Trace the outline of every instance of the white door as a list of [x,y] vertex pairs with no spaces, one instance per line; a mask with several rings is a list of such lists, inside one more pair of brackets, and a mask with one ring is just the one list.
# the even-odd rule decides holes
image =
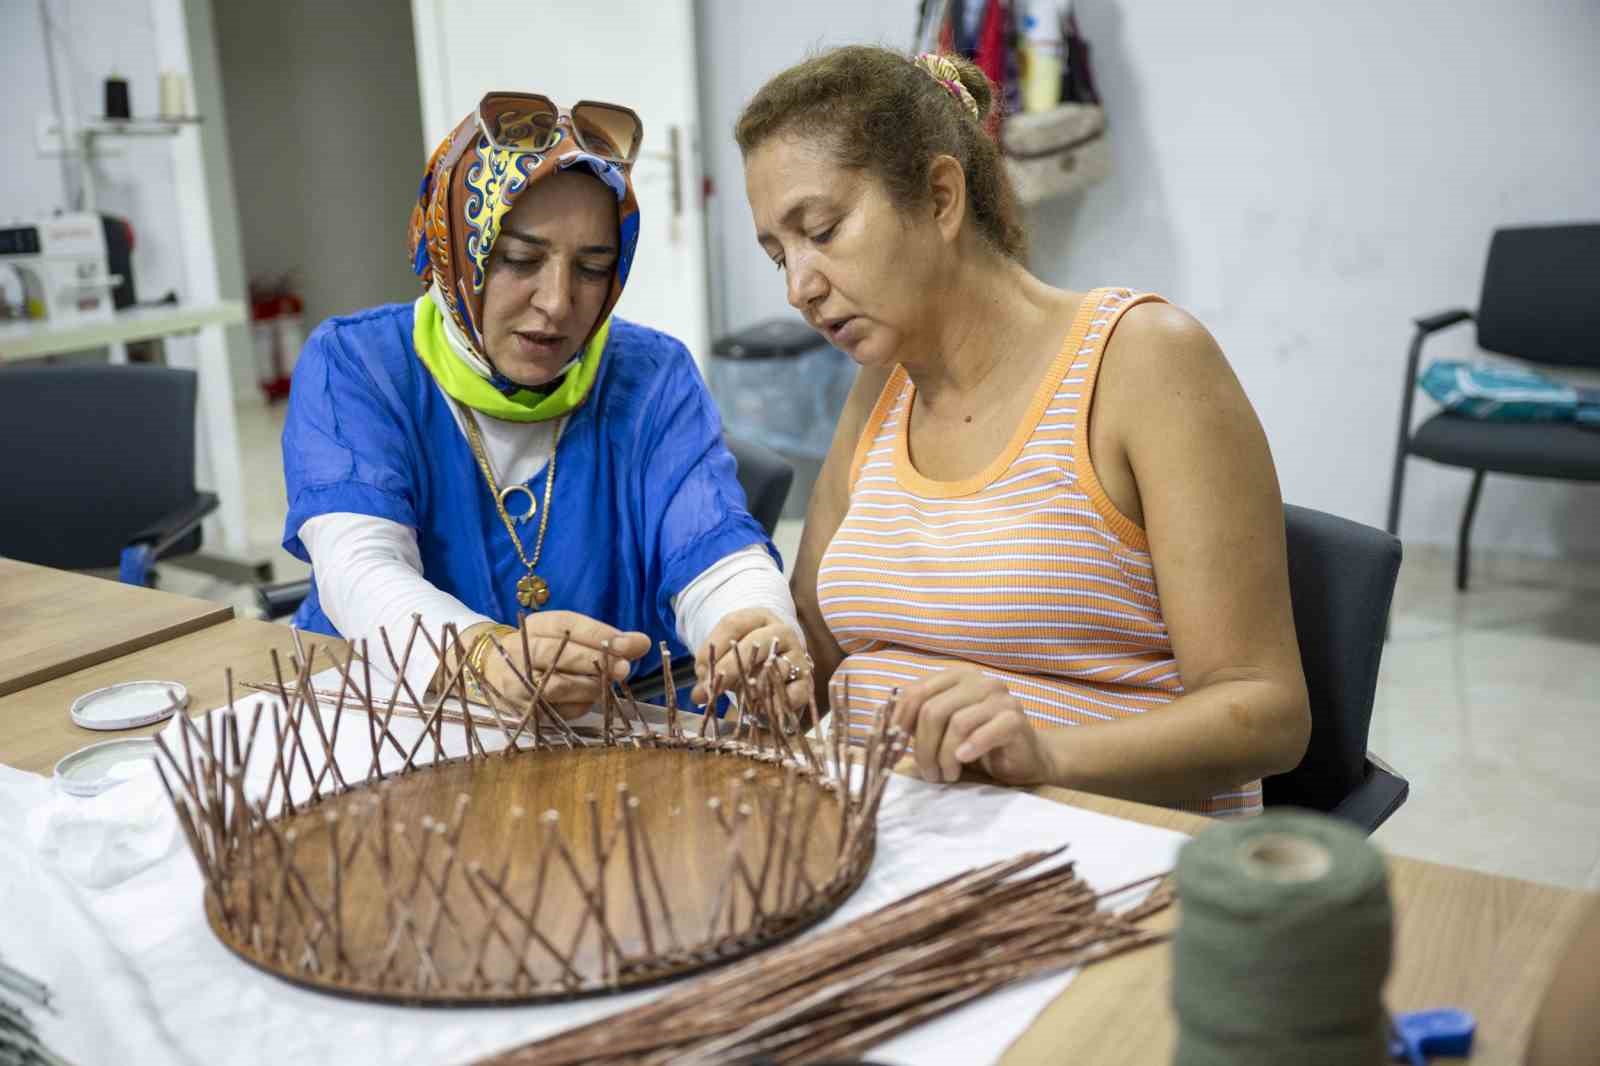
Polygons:
[[709,354],[707,283],[701,195],[703,167],[698,150],[696,58],[692,0],[412,0],[426,153],[490,90],[538,91],[565,106],[586,99],[614,102],[634,108],[644,121],[645,139],[632,175],[641,214],[638,254],[616,313],[679,338],[702,365]]

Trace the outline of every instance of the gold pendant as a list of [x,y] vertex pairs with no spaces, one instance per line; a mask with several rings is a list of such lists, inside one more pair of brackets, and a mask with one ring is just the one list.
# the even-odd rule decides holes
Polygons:
[[546,604],[550,597],[549,585],[536,574],[530,573],[518,580],[516,596],[518,603],[524,608],[530,610],[538,610]]

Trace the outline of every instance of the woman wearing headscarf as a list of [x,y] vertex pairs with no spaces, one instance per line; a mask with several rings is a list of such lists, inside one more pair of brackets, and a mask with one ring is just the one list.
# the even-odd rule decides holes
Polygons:
[[[647,654],[665,640],[674,654],[738,641],[754,662],[777,650],[799,696],[804,649],[774,548],[746,507],[712,402],[688,352],[675,338],[611,315],[630,274],[640,228],[629,172],[643,133],[631,109],[586,101],[565,110],[541,95],[494,92],[443,140],[428,163],[408,229],[413,266],[426,291],[416,302],[383,306],[327,321],[311,336],[296,368],[283,444],[289,510],[283,547],[313,565],[313,590],[294,618],[300,628],[369,641],[375,666],[385,662],[379,631],[403,638],[417,616],[435,636],[453,624],[467,657],[503,695],[522,689],[489,641],[521,656],[521,624],[537,669],[555,668],[545,694],[565,714],[580,714],[599,693],[598,663],[607,649],[615,658],[614,679],[643,671]],[[418,693],[442,675],[440,658],[419,640],[404,671]]]

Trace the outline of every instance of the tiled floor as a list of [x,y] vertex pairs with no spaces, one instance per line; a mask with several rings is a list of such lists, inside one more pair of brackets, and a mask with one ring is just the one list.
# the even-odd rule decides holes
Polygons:
[[[1387,851],[1543,882],[1600,890],[1600,565],[1477,556],[1472,590],[1458,595],[1453,588],[1453,554],[1444,550],[1409,545],[1397,592],[1391,639],[1386,647],[1371,735],[1371,748],[1411,781],[1411,799],[1374,837]],[[280,581],[304,574],[305,567],[277,548],[285,509],[278,441],[283,411],[250,404],[239,412],[246,481],[257,489],[247,504],[253,546],[272,553]],[[252,593],[167,567],[163,587],[233,602],[243,615],[256,611]],[[786,561],[792,560],[801,523],[786,519],[775,536]]]
[[1592,566],[1476,558],[1471,590],[1459,595],[1453,587],[1453,553],[1412,547],[1402,570],[1391,634],[1383,662],[1369,746],[1411,782],[1411,799],[1375,836],[1387,850],[1529,879],[1600,891],[1600,583]]

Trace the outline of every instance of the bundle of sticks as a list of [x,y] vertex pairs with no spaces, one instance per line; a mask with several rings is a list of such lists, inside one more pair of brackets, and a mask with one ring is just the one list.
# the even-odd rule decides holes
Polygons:
[[[1010,984],[1088,964],[1165,939],[1168,934],[1142,926],[1141,920],[1169,905],[1172,893],[1163,873],[1099,894],[1079,877],[1072,863],[1050,865],[1064,849],[1028,853],[955,876],[830,931],[756,956],[686,984],[647,1005],[484,1059],[480,1066],[611,1064],[807,1063],[855,1056],[910,1028]],[[1114,901],[1161,881],[1140,903],[1118,911]]]

